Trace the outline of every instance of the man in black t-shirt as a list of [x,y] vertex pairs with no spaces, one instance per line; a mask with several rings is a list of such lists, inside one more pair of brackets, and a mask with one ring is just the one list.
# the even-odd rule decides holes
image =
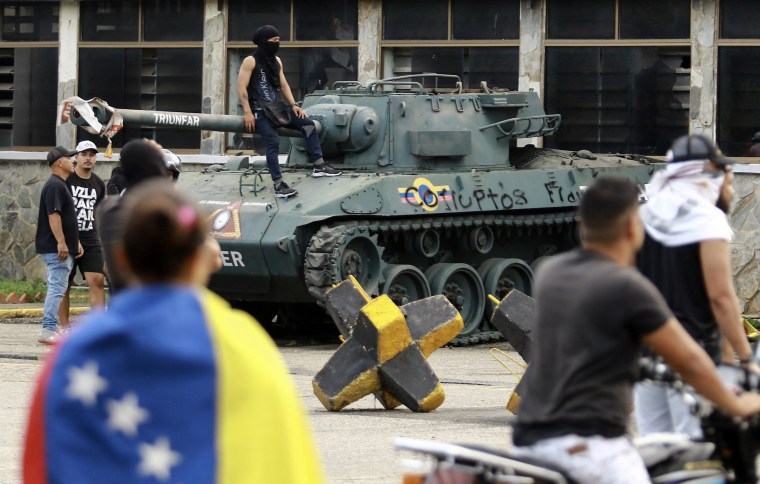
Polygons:
[[673,316],[657,289],[633,267],[636,253],[645,237],[638,213],[638,189],[629,179],[604,176],[594,182],[583,195],[580,207],[583,247],[547,260],[538,271],[534,288],[537,307],[531,361],[524,377],[525,388],[513,434],[516,454],[551,461],[580,483],[650,483],[641,458],[626,436],[626,426],[631,405],[633,384],[638,374],[637,365],[642,344],[647,345],[662,357],[704,396],[734,415],[743,416],[760,411],[760,396],[749,394],[738,397],[727,390],[721,381],[710,358],[688,335]]
[[104,259],[102,247],[95,224],[95,208],[104,199],[106,192],[105,183],[93,170],[96,164],[97,146],[91,141],[86,140],[79,143],[76,148],[76,163],[74,172],[70,175],[66,181],[73,197],[76,211],[80,242],[84,250],[83,256],[75,260],[69,278],[68,286],[59,308],[59,319],[63,329],[67,328],[69,323],[70,291],[77,269],[79,269],[89,288],[89,302],[91,308],[103,307],[105,303],[104,286]]
[[80,257],[83,251],[78,239],[78,230],[75,207],[65,180],[74,172],[74,163],[71,157],[76,153],[58,145],[48,153],[47,160],[52,173],[42,189],[39,206],[39,213],[35,241],[36,252],[40,255],[46,265],[47,281],[47,289],[43,312],[42,329],[38,337],[39,342],[45,344],[54,344],[58,337],[58,314],[59,306],[67,288],[69,274],[75,257]]
[[[689,334],[703,347],[716,363],[723,359],[722,338],[730,345],[729,362],[734,360],[734,352],[748,369],[757,373],[760,369],[753,361],[751,348],[747,340],[733,283],[730,256],[731,229],[726,213],[733,194],[731,165],[735,162],[726,158],[710,140],[701,135],[678,137],[667,156],[668,163],[650,182],[650,199],[641,210],[646,232],[646,239],[637,261],[638,268],[660,291],[678,320]],[[699,418],[691,414],[682,398],[660,383],[645,382],[636,386],[635,394],[637,427],[641,435],[662,432],[680,432],[699,439],[702,435]]]

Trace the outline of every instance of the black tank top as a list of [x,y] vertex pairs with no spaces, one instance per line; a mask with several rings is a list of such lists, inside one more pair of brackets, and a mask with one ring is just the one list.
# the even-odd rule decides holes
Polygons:
[[637,257],[637,267],[661,292],[676,317],[689,334],[699,343],[714,360],[718,361],[721,355],[720,332],[709,302],[702,269],[699,243],[695,243],[673,247],[668,247],[656,241],[647,234],[644,244]]
[[266,74],[260,66],[256,65],[251,76],[247,89],[250,105],[252,110],[261,109],[258,100],[269,102],[277,100],[277,92],[272,83],[268,78]]

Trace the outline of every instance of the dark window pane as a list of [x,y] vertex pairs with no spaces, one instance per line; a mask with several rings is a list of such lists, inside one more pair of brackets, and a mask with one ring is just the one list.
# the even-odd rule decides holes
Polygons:
[[382,2],[383,16],[383,38],[387,40],[444,40],[448,38],[448,0],[421,0],[413,2],[406,0],[386,0]]
[[760,119],[757,114],[760,110],[760,50],[755,47],[719,47],[718,94],[718,143],[723,151],[730,156],[749,156],[750,140],[754,133],[760,130]]
[[12,146],[13,124],[13,112],[14,104],[13,100],[14,94],[13,86],[14,80],[14,53],[13,49],[0,49],[0,146],[4,147],[8,147]]
[[562,125],[555,136],[545,138],[546,146],[567,149],[587,149],[599,152],[627,152],[652,155],[664,155],[673,139],[688,132],[690,47],[661,48],[653,47],[589,47],[567,48],[547,48],[545,103],[546,112],[562,114]]
[[204,0],[184,0],[180,2],[175,0],[143,0],[142,5],[143,27],[143,37],[145,41],[203,41],[204,11]]
[[356,40],[358,8],[357,0],[295,0],[294,6],[295,36],[296,40]]
[[229,40],[236,41],[251,41],[255,31],[262,25],[272,25],[277,28],[283,41],[291,41],[290,28],[290,1],[254,2],[247,0],[229,0],[229,22]]
[[[55,146],[55,119],[57,107],[57,88],[58,52],[56,48],[17,48],[0,50],[0,58],[3,64],[3,83],[0,89],[2,112],[2,124],[0,128],[0,137],[3,146]],[[10,86],[4,82],[10,82]]]
[[83,41],[138,41],[138,2],[132,2],[113,0],[111,1],[97,1],[81,2],[80,30]]
[[480,88],[480,81],[486,81],[488,86],[492,88],[507,88],[511,90],[518,90],[518,82],[519,58],[518,60],[519,48],[468,48],[470,72],[465,87],[471,89]]
[[2,41],[58,41],[59,8],[58,3],[23,2],[1,3],[2,13]]
[[720,9],[721,37],[729,39],[740,38],[748,38],[755,39],[760,38],[760,3],[755,0],[721,0]]
[[313,91],[332,87],[334,81],[357,80],[355,65],[357,60],[358,48],[303,48],[298,50],[298,57],[294,60],[299,63],[298,71],[291,74],[290,68],[286,67],[286,75],[290,82],[291,77],[298,76],[297,80],[298,90],[294,89],[294,93],[300,93],[300,98]]
[[519,39],[519,23],[520,19],[519,0],[504,0],[497,2],[490,0],[452,0],[453,34],[453,39]]
[[[426,73],[452,74],[460,77],[466,89],[479,89],[481,81],[486,81],[489,87],[517,89],[518,80],[518,48],[488,48],[393,48],[394,69],[393,76]],[[437,82],[434,78],[414,79],[422,83],[424,87],[434,87]],[[454,82],[449,80],[438,80],[438,87],[454,87]]]
[[[79,52],[79,74],[78,95],[84,99],[99,97],[115,108],[142,109],[141,100],[141,69],[142,49],[125,49],[81,48]],[[113,138],[114,147],[121,147],[126,141],[140,137],[140,128],[127,126]],[[103,146],[104,139],[88,133],[82,129],[77,129],[77,140],[90,139],[99,146]]]
[[566,0],[547,0],[547,6],[548,28],[547,37],[554,39],[613,39],[615,35],[615,0],[577,0],[570,2]]
[[[358,53],[358,48],[285,48],[280,50],[278,54],[283,63],[285,76],[297,101],[303,100],[305,95],[314,91],[332,87],[334,82],[344,80],[356,81],[356,70],[352,67],[355,63]],[[231,49],[227,55],[230,63],[229,80],[230,97],[229,98],[230,114],[243,114],[237,93],[237,74],[243,59],[251,53],[245,49]],[[258,135],[236,133],[228,136],[228,144],[231,149],[255,150],[259,153],[264,154],[264,147],[263,142]],[[288,144],[283,137],[281,147]]]
[[620,0],[620,37],[626,39],[688,39],[690,35],[690,24],[691,0]]
[[[79,96],[85,98],[100,97],[116,108],[201,113],[202,49],[113,49],[81,48],[80,52],[79,73]],[[114,138],[114,146],[119,147],[129,140],[144,137],[155,139],[166,148],[200,148],[200,132],[192,130],[157,128],[143,128],[127,124]],[[79,139],[92,139],[81,129],[77,134]],[[96,141],[100,146],[103,141]]]

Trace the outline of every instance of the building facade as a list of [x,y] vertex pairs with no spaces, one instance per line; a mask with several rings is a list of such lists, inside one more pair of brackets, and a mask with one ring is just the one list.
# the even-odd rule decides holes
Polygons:
[[[296,98],[339,81],[357,81],[364,84],[380,78],[425,72],[459,75],[466,89],[480,89],[483,81],[491,88],[537,90],[549,113],[562,113],[563,125],[557,135],[543,140],[545,147],[663,155],[671,139],[687,132],[711,135],[730,156],[749,156],[750,139],[760,126],[760,3],[755,0],[416,0],[282,0],[266,2],[243,0],[65,0],[22,2],[1,1],[0,40],[0,149],[45,150],[56,144],[70,145],[89,136],[85,131],[55,126],[57,104],[68,96],[99,97],[119,108],[238,114],[237,72],[242,59],[254,50],[251,37],[258,25],[273,24],[282,32],[281,58]],[[131,138],[147,136],[174,150],[215,154],[257,148],[256,137],[239,134],[128,127],[113,140],[117,148]]]

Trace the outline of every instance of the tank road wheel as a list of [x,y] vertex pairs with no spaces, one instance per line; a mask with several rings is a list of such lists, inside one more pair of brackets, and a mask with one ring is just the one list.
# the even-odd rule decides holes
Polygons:
[[[528,295],[532,294],[533,273],[531,267],[522,260],[513,258],[506,259],[498,258],[493,258],[485,260],[478,268],[478,272],[482,279],[486,294],[491,294],[500,300],[511,290],[514,288]],[[486,303],[486,315],[488,320],[496,307],[489,299]]]
[[486,254],[490,252],[493,247],[495,238],[492,230],[487,226],[481,226],[470,231],[468,235],[468,245],[471,249],[476,251],[481,254]]
[[358,233],[358,228],[354,233],[345,237],[343,243],[338,245],[333,254],[339,262],[337,269],[339,281],[345,280],[350,275],[354,276],[369,295],[376,292],[381,279],[381,250],[377,243],[377,236],[370,236],[365,233]]
[[410,302],[431,296],[431,290],[425,275],[420,269],[410,265],[387,265],[383,271],[383,276],[385,281],[381,293],[386,294],[393,300],[396,305],[400,306]]
[[335,284],[342,282],[350,275],[354,276],[368,294],[377,294],[379,284],[382,278],[382,255],[383,249],[377,245],[377,235],[371,235],[367,227],[356,225],[337,225],[335,226],[324,226],[312,237],[306,252],[304,264],[305,279],[309,291],[319,302],[323,302],[325,292]]
[[437,254],[440,247],[440,235],[434,230],[429,229],[416,233],[414,236],[414,248],[417,253],[425,257],[431,258]]
[[433,295],[443,294],[459,310],[464,322],[464,327],[459,336],[467,336],[477,332],[482,320],[485,306],[485,291],[480,276],[472,266],[460,263],[437,263],[429,267],[425,272]]

